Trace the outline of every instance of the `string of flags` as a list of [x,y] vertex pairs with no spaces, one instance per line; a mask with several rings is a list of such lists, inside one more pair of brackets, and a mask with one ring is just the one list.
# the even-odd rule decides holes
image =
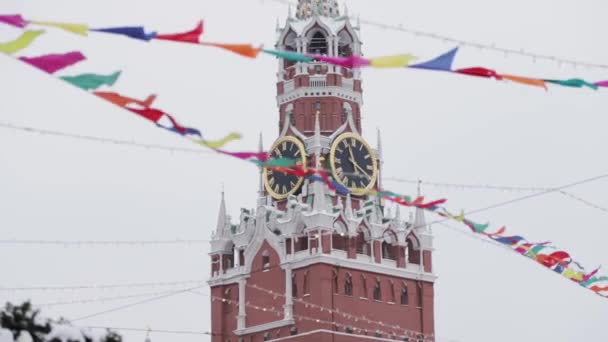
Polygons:
[[[411,54],[401,54],[368,58],[360,56],[336,57],[266,49],[248,44],[233,44],[202,42],[201,37],[203,33],[203,24],[202,20],[192,30],[179,33],[160,34],[154,31],[147,31],[143,26],[133,26],[98,28],[90,28],[85,24],[62,23],[45,21],[33,21],[27,20],[20,14],[13,15],[0,15],[0,22],[20,28],[25,28],[31,24],[41,26],[58,28],[73,33],[86,36],[91,32],[96,32],[120,35],[134,39],[145,41],[162,40],[220,48],[248,58],[257,58],[262,53],[290,61],[306,63],[317,61],[347,68],[360,68],[364,67],[383,68],[411,68],[432,71],[439,71],[475,77],[494,79],[500,81],[507,81],[524,85],[540,87],[548,91],[548,84],[574,88],[589,88],[595,90],[603,87],[608,89],[608,80],[592,82],[579,78],[571,78],[561,79],[532,77],[499,73],[495,70],[479,66],[453,69],[452,65],[459,49],[457,47],[439,56],[417,64],[411,64],[418,58]],[[36,38],[44,32],[40,30],[28,30],[24,34],[14,41],[0,45],[0,52],[11,54],[16,52],[32,43]]]
[[[189,139],[199,145],[210,148],[221,154],[252,162],[261,167],[273,168],[278,171],[325,183],[332,190],[345,195],[352,192],[331,178],[325,170],[296,165],[295,161],[287,159],[271,159],[267,152],[232,152],[221,149],[227,144],[242,137],[239,133],[232,133],[219,140],[211,141],[204,139],[200,130],[182,125],[170,114],[153,106],[156,95],[151,95],[142,100],[114,92],[97,90],[104,86],[113,86],[123,74],[119,71],[107,75],[90,73],[59,77],[64,81],[87,92],[152,122],[157,126]],[[384,190],[369,190],[366,194],[389,200],[399,205],[420,208],[433,212],[445,218],[464,224],[473,232],[511,248],[514,252],[532,259],[542,265],[603,297],[608,298],[608,276],[598,276],[599,268],[589,271],[571,257],[569,253],[559,250],[548,242],[532,243],[521,236],[507,235],[505,226],[494,232],[488,232],[489,224],[479,224],[465,217],[464,211],[456,216],[442,206],[447,200],[442,199],[425,203],[423,197],[415,198]],[[479,67],[452,70],[452,64],[458,49],[453,49],[438,57],[422,63],[410,65],[414,57],[408,54],[365,59],[359,56],[339,57],[314,56],[282,51],[266,50],[249,45],[233,44],[206,43],[202,44],[222,48],[246,57],[255,58],[262,51],[276,57],[303,62],[316,60],[349,68],[366,67],[404,67],[449,72],[478,77],[510,80],[514,82],[546,88],[547,83],[570,87],[608,87],[608,81],[592,83],[579,79],[558,80],[552,79],[537,79],[520,76],[500,74],[493,70]],[[36,21],[28,21],[19,15],[0,15],[0,22],[22,28],[32,24],[55,27],[78,34],[86,35],[91,31],[95,31],[121,35],[142,40],[160,39],[186,43],[199,44],[203,29],[202,21],[192,30],[180,33],[160,34],[155,32],[147,33],[143,27],[122,27],[90,29],[85,25]],[[54,74],[86,59],[80,51],[32,57],[18,57],[19,60],[49,74]],[[26,48],[45,32],[39,30],[26,30],[16,40],[0,44],[0,51],[11,56]]]

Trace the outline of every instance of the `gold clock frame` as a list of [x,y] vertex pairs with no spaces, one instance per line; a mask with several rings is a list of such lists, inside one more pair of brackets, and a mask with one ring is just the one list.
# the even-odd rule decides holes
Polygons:
[[[282,200],[287,198],[291,195],[298,191],[304,182],[304,177],[299,177],[298,181],[292,190],[284,194],[279,194],[273,190],[269,183],[268,176],[268,169],[264,167],[263,174],[263,178],[265,190],[276,200]],[[304,167],[308,166],[307,165],[307,160],[306,149],[303,143],[298,139],[292,136],[285,136],[276,140],[269,151],[270,154],[277,147],[284,142],[291,142],[295,144],[300,151],[302,156],[301,162]]]
[[[346,187],[355,195],[359,196],[364,195],[376,185],[378,177],[378,164],[375,152],[367,142],[359,135],[354,133],[348,132],[349,133],[344,133],[337,137],[332,144],[330,152],[330,163],[332,174],[336,181],[342,185]],[[335,158],[336,150],[339,144],[344,140],[349,138],[353,138],[357,140],[362,143],[364,147],[368,149],[369,152],[372,159],[373,173],[370,182],[367,187],[363,188],[350,188],[347,184],[343,184],[342,180],[337,173],[336,168]]]

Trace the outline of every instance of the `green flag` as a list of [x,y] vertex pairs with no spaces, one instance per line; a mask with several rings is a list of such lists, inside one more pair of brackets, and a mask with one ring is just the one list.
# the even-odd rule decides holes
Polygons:
[[578,88],[585,87],[585,86],[593,89],[596,90],[598,89],[598,86],[592,83],[586,81],[582,79],[570,79],[566,80],[544,80],[547,82],[564,86],[569,87],[574,87]]
[[312,62],[314,58],[299,53],[293,52],[284,51],[270,50],[266,50],[266,49],[262,52],[284,59],[296,62]]
[[61,79],[72,84],[73,85],[85,90],[94,90],[104,85],[112,86],[116,82],[122,72],[118,71],[114,73],[109,75],[87,74],[83,74],[75,76],[67,76],[61,77]]

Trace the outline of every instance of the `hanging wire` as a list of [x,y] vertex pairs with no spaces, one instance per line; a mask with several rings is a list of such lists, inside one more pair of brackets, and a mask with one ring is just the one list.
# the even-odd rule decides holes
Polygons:
[[[486,44],[474,41],[466,40],[441,34],[409,28],[401,24],[390,24],[363,18],[357,18],[361,24],[386,30],[390,30],[400,32],[418,37],[421,37],[443,42],[455,44],[462,47],[468,47],[496,52],[504,54],[504,56],[515,55],[531,58],[534,63],[539,60],[543,60],[556,63],[558,66],[565,65],[570,65],[574,67],[581,67],[601,69],[608,69],[608,64],[594,63],[564,58],[556,56],[525,51],[524,49],[515,49],[499,47],[494,44]],[[268,0],[283,5],[296,6],[297,2],[285,0]]]

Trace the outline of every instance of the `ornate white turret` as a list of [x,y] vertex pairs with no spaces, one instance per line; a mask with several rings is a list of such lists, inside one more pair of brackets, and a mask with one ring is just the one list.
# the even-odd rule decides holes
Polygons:
[[297,10],[296,17],[299,19],[305,19],[309,18],[313,16],[338,17],[339,15],[339,8],[338,4],[336,0],[299,0]]

